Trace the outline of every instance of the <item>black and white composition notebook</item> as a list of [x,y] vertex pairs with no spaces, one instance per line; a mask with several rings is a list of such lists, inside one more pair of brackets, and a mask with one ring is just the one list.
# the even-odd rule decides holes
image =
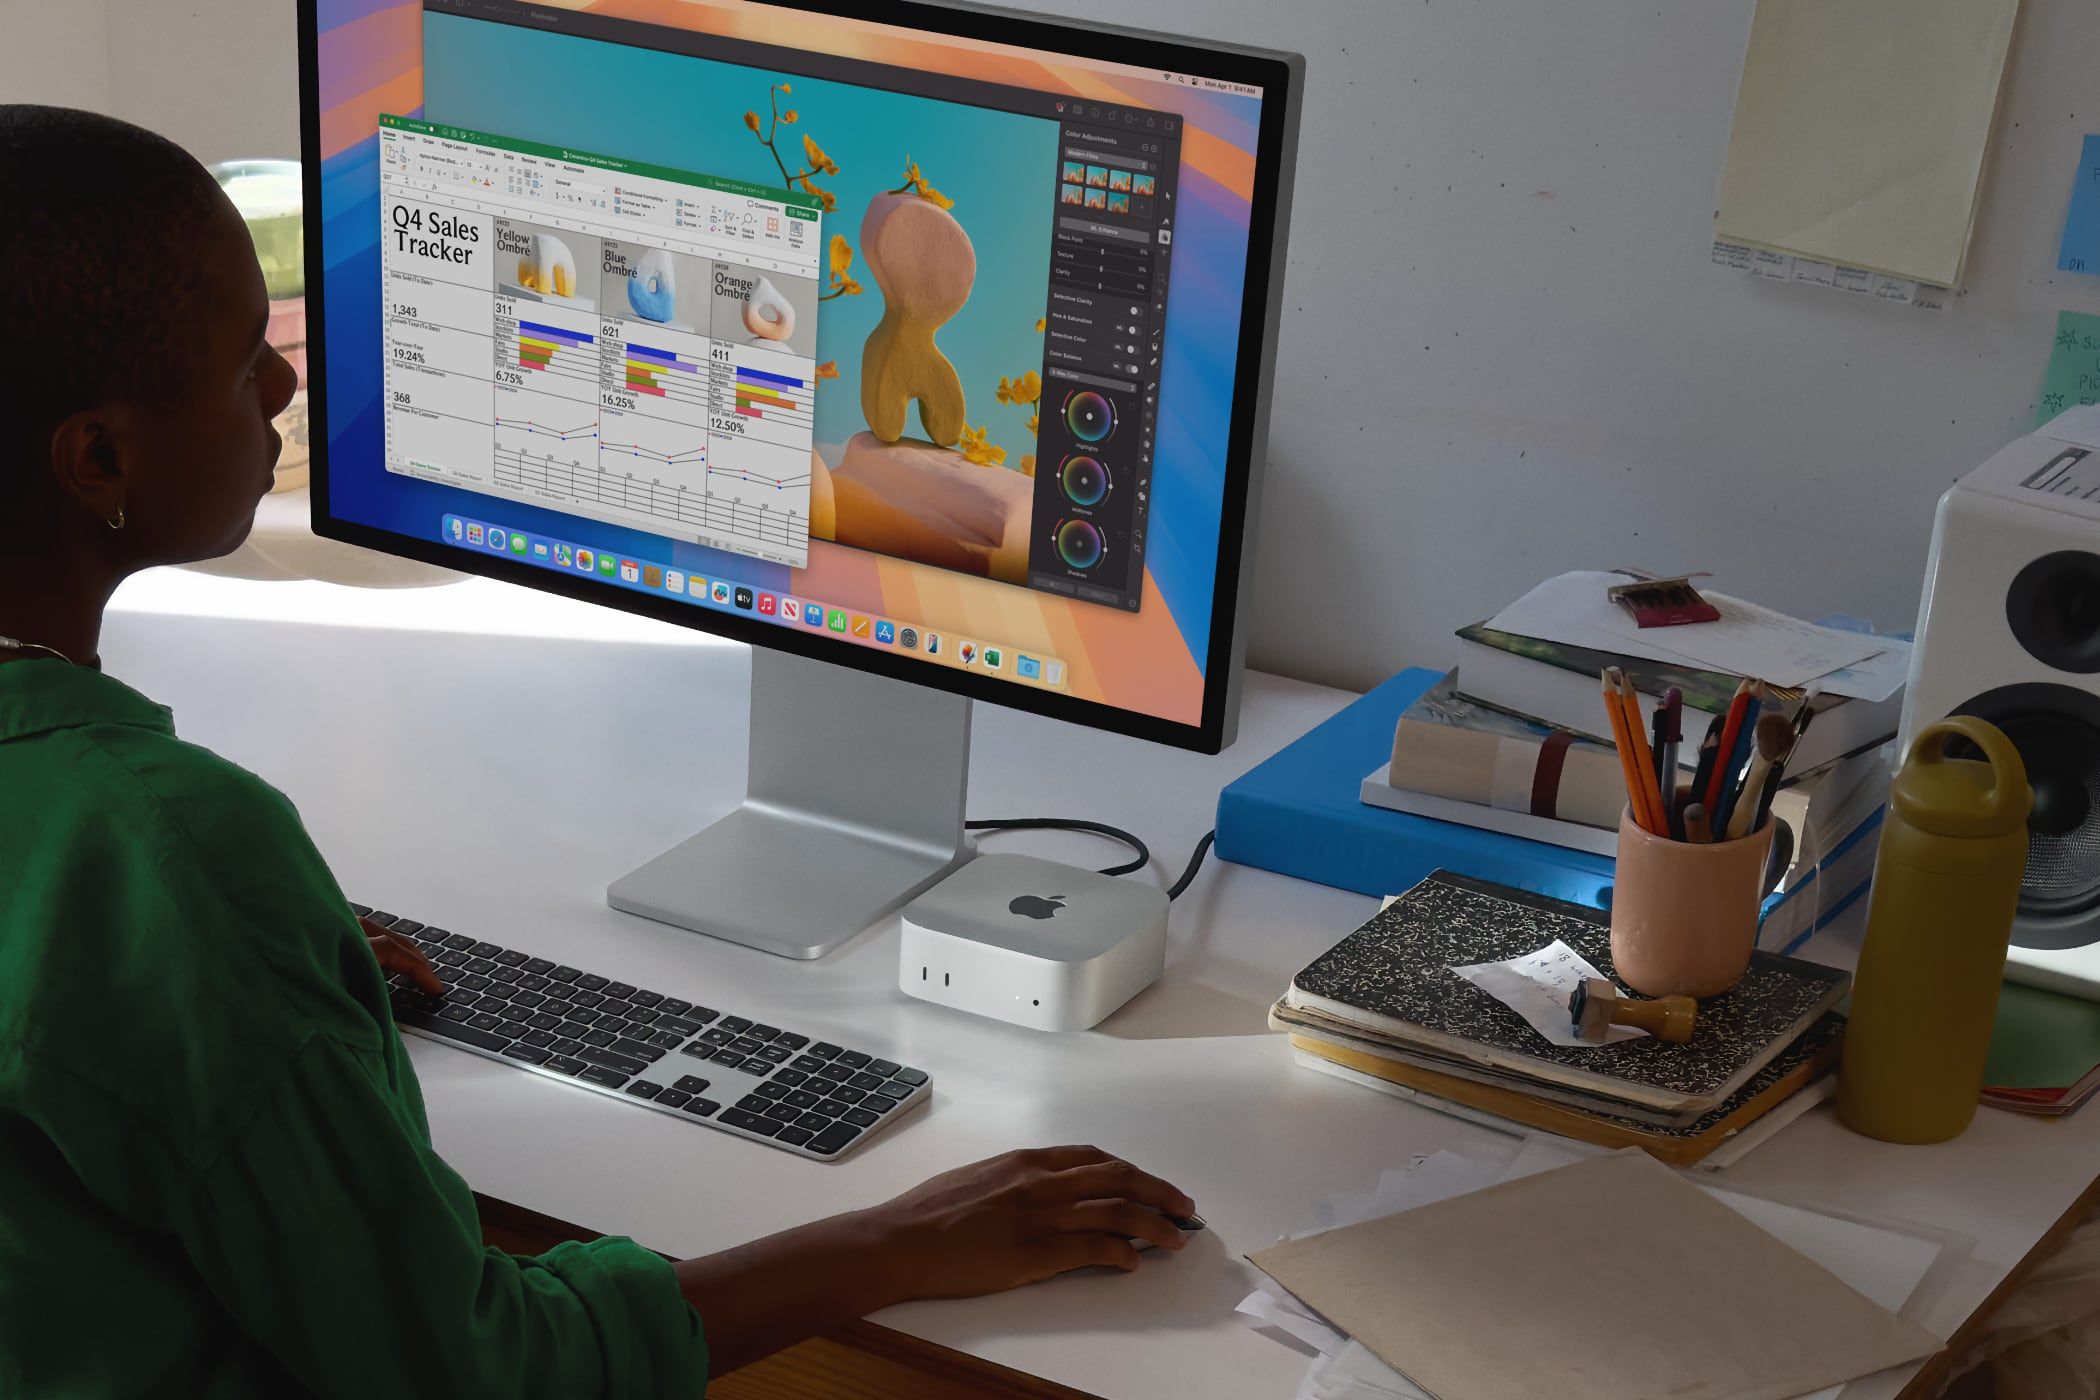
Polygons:
[[1456,967],[1520,957],[1559,939],[1613,980],[1608,917],[1600,911],[1446,871],[1435,871],[1297,974],[1279,1009],[1309,1027],[1323,1026],[1430,1056],[1498,1069],[1514,1077],[1564,1086],[1677,1114],[1715,1105],[1740,1088],[1836,1005],[1850,981],[1845,973],[1798,959],[1757,951],[1737,988],[1701,1003],[1693,1039],[1679,1046],[1649,1036],[1604,1045],[1558,1046],[1539,1035],[1517,1012],[1451,971]]

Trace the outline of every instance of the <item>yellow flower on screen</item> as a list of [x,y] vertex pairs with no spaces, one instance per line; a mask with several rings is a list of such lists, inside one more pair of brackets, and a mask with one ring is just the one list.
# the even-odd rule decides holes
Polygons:
[[760,131],[760,121],[755,111],[747,111],[743,116],[744,125],[755,134]]
[[836,361],[832,360],[816,366],[815,375],[818,380],[836,379],[840,376]]

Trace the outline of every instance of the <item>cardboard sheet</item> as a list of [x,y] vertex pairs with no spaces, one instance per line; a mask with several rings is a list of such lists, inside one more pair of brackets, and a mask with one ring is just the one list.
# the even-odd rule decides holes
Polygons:
[[1258,1267],[1438,1400],[1642,1400],[1782,1400],[1925,1356],[1940,1346],[1936,1338],[1894,1315],[1642,1153],[1631,1151],[1579,1163],[1345,1229],[1279,1244],[1250,1257]]
[[1957,282],[1974,217],[1985,157],[2019,0],[1759,0],[1734,117],[1714,232],[1719,239],[1943,286]]

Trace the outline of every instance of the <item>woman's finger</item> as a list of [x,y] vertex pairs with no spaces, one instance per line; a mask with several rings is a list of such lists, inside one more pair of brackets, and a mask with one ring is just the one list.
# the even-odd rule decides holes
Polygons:
[[1045,1182],[1053,1201],[1077,1202],[1118,1199],[1135,1202],[1165,1213],[1183,1216],[1194,1215],[1195,1207],[1191,1198],[1171,1184],[1140,1170],[1126,1161],[1111,1161],[1081,1166],[1052,1174]]
[[387,932],[367,936],[382,970],[408,976],[419,988],[433,995],[442,995],[446,989],[421,951],[397,936]]
[[1100,1232],[1127,1237],[1133,1241],[1142,1240],[1168,1250],[1179,1250],[1186,1245],[1186,1235],[1157,1211],[1125,1201],[1087,1201],[1072,1207],[1059,1222],[1067,1232]]
[[1140,1262],[1140,1252],[1127,1240],[1115,1233],[1064,1233],[1049,1237],[1042,1243],[1040,1261],[1044,1268],[1042,1278],[1086,1267],[1108,1267],[1128,1272],[1136,1269]]

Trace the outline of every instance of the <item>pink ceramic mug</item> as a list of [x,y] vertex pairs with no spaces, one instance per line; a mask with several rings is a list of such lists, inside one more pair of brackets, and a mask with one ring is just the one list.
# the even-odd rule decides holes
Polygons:
[[1638,825],[1627,812],[1621,815],[1611,912],[1611,957],[1619,979],[1633,990],[1652,997],[1684,995],[1703,999],[1732,989],[1746,971],[1756,940],[1764,874],[1772,841],[1772,822],[1768,819],[1756,833],[1731,841],[1699,845],[1656,836]]

